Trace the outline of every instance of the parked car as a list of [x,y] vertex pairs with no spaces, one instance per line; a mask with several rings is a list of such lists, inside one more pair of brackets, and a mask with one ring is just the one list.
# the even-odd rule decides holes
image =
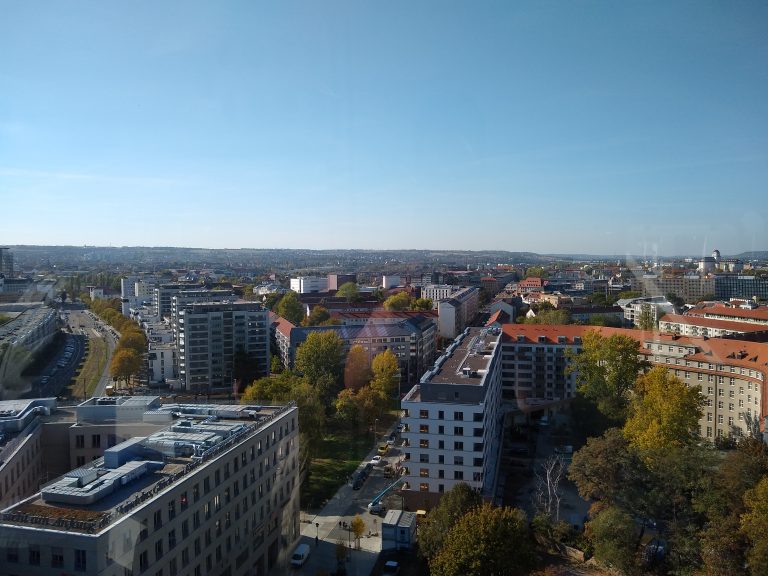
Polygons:
[[311,550],[308,544],[302,543],[297,546],[294,551],[291,557],[290,563],[292,567],[301,567],[306,561],[309,555]]

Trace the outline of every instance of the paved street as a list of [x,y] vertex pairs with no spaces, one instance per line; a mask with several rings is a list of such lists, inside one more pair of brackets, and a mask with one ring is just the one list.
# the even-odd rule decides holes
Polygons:
[[[392,448],[380,465],[375,466],[360,490],[353,490],[350,482],[345,484],[316,516],[302,514],[302,536],[300,543],[308,543],[312,550],[309,559],[302,568],[294,570],[294,574],[314,576],[319,572],[333,573],[337,569],[336,550],[337,541],[347,545],[354,542],[354,536],[349,530],[344,528],[344,522],[348,527],[355,514],[360,514],[366,525],[365,534],[360,540],[360,549],[353,549],[346,564],[347,573],[351,576],[369,576],[376,562],[381,548],[381,525],[382,517],[370,514],[367,510],[367,504],[396,479],[384,477],[384,468],[386,463],[396,463],[402,455],[400,448]],[[386,500],[397,507],[401,505],[395,489]],[[377,453],[373,447],[366,460],[370,460]]]

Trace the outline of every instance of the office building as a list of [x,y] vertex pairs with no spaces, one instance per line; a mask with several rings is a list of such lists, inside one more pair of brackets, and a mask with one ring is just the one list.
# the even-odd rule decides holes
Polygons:
[[714,288],[713,292],[716,299],[727,300],[733,298],[738,298],[768,300],[768,278],[751,275],[727,274],[718,274],[714,276]]
[[299,294],[322,292],[328,292],[328,277],[301,276],[299,277],[290,279],[290,289]]
[[47,576],[73,574],[112,576],[159,574],[170,576],[259,576],[288,573],[287,558],[299,534],[298,418],[296,406],[274,407],[174,405],[167,411],[154,411],[154,418],[166,418],[166,427],[144,438],[135,438],[106,449],[103,456],[44,485],[41,490],[0,513],[0,574]]
[[438,331],[440,337],[452,339],[462,332],[475,321],[478,311],[480,290],[476,287],[466,287],[452,294],[449,299],[438,302]]
[[0,275],[2,275],[9,279],[14,278],[14,266],[13,255],[8,247],[0,247]]

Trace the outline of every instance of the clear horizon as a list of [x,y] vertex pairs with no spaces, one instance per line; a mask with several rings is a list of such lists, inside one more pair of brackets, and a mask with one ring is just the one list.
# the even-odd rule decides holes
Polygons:
[[269,247],[273,249],[454,250],[654,256],[728,254],[768,249],[768,73],[768,5],[759,2],[670,4],[658,1],[637,5],[603,2],[437,3],[282,2],[276,5],[191,2],[104,4],[76,1],[60,5],[32,1],[5,6],[0,29],[0,245]]

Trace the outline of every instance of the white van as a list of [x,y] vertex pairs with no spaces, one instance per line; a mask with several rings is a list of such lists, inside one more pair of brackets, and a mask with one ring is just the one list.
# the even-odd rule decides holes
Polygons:
[[295,549],[291,558],[290,563],[292,567],[301,567],[306,561],[310,553],[310,545],[303,543],[298,545]]

